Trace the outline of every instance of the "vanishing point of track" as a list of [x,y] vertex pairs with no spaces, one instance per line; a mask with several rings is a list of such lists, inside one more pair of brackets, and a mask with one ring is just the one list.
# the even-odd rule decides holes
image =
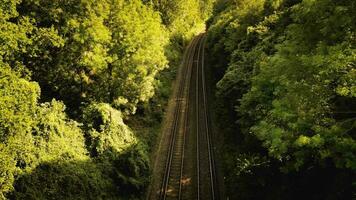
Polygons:
[[[163,179],[161,185],[159,199],[163,200],[170,199],[214,199],[219,199],[218,189],[215,168],[214,153],[212,143],[211,132],[209,128],[209,122],[207,97],[206,90],[204,66],[204,53],[205,35],[201,34],[193,39],[184,55],[181,76],[178,80],[178,89],[176,97],[176,105],[174,110],[173,121],[170,130],[169,146],[167,152]],[[183,195],[184,191],[183,187],[184,173],[186,166],[193,163],[185,163],[185,156],[188,142],[186,140],[190,138],[186,134],[195,134],[196,138],[195,144],[196,148],[195,152],[196,154],[195,162],[197,171],[191,174],[194,185],[189,186],[194,190],[194,195]],[[192,108],[196,115],[191,120],[189,114]],[[195,105],[190,103],[190,99],[195,96]],[[189,130],[189,127],[195,127],[195,130]],[[190,89],[195,85],[195,91]],[[195,92],[195,95],[191,96],[191,92]],[[196,124],[191,125],[192,121]],[[194,79],[195,83],[191,81]]]

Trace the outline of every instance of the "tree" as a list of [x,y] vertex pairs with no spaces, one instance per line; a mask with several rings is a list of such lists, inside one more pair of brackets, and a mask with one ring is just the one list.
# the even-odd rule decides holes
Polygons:
[[84,139],[83,134],[77,123],[68,119],[64,112],[64,105],[54,100],[50,103],[38,105],[39,91],[38,84],[34,83],[22,78],[7,66],[0,66],[0,94],[2,98],[0,100],[1,109],[0,122],[0,137],[1,141],[0,148],[1,160],[0,164],[1,182],[0,193],[3,198],[6,194],[13,191],[13,184],[21,174],[26,173],[37,167],[40,163],[55,160],[67,161],[72,160],[88,159],[86,150],[84,146]]
[[[217,92],[223,112],[219,114],[238,124],[231,126],[233,136],[227,136],[239,141],[231,141],[235,145],[229,158],[245,158],[246,154],[263,158],[267,156],[270,163],[282,169],[286,177],[298,174],[321,177],[324,170],[328,170],[342,186],[338,185],[336,190],[341,191],[348,188],[344,194],[337,197],[330,193],[322,198],[338,199],[349,198],[352,181],[343,177],[351,175],[356,166],[355,147],[355,92],[355,43],[354,39],[355,31],[355,4],[348,0],[335,2],[330,0],[314,1],[271,1],[267,0],[257,1],[227,1],[221,0],[216,5],[213,18],[209,20],[208,44],[215,72],[221,76],[217,77]],[[244,165],[243,159],[238,159],[234,162],[228,160],[229,170],[233,171],[234,166]],[[244,175],[238,175],[229,179],[235,184],[244,179]],[[272,166],[254,170],[256,174]],[[319,169],[309,174],[311,168]],[[268,182],[267,176],[260,181]]]

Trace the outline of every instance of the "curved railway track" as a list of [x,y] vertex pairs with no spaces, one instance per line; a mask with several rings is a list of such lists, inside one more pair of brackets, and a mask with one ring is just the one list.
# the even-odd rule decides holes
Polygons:
[[198,51],[198,60],[196,68],[196,88],[195,86],[196,94],[196,125],[197,147],[197,174],[198,184],[197,199],[213,199],[211,200],[219,199],[219,194],[217,185],[216,172],[212,139],[209,123],[208,110],[207,92],[205,75],[205,65],[204,61],[205,53],[205,44],[206,38],[205,35],[200,43]]
[[[209,128],[209,121],[207,109],[208,104],[206,92],[204,68],[204,53],[205,35],[201,34],[192,40],[185,53],[178,84],[178,88],[176,98],[176,105],[174,110],[173,121],[170,128],[170,132],[169,145],[166,157],[163,179],[161,185],[158,199],[162,200],[179,199],[204,199],[219,199],[216,178],[214,156],[213,148],[211,142],[211,136]],[[186,152],[188,148],[186,144],[192,144],[192,140],[187,143],[187,138],[193,138],[187,134],[196,134],[196,140],[194,142],[196,146],[195,152],[196,156],[194,163],[186,163],[185,155],[192,155],[191,152]],[[184,178],[185,173],[190,175],[191,183],[190,190],[196,190],[189,195],[183,195],[187,186],[183,186]],[[187,164],[196,164],[196,172],[192,173],[187,173],[188,169]],[[195,116],[189,116],[190,111],[195,112]],[[195,98],[195,104],[190,102]],[[189,127],[196,127],[194,130]],[[192,91],[196,93],[191,95]],[[195,91],[192,87],[195,86]]]

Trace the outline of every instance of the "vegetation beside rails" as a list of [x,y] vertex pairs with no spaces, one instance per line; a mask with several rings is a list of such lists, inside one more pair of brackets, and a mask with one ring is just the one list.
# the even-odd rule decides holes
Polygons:
[[356,144],[355,140],[356,124],[355,116],[356,104],[356,80],[355,71],[356,67],[355,32],[355,2],[347,0],[338,1],[322,0],[318,1],[298,0],[259,0],[255,1],[241,0],[228,1],[221,0],[216,3],[213,15],[208,22],[208,47],[210,63],[216,76],[216,89],[217,103],[215,110],[220,128],[225,137],[224,155],[227,195],[232,199],[348,199],[354,198],[353,188],[355,183],[352,177],[356,168]]

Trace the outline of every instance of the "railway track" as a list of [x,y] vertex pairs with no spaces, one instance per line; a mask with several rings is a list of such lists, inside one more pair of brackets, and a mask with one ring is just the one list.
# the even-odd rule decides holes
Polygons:
[[[211,137],[209,127],[209,120],[207,110],[207,99],[204,72],[204,51],[205,35],[201,34],[193,39],[186,52],[180,74],[176,99],[176,105],[174,110],[173,119],[170,129],[169,145],[166,157],[163,179],[160,187],[159,200],[182,199],[218,199],[218,194],[216,185],[214,155],[211,142]],[[192,142],[196,144],[196,157],[194,162],[188,162],[184,155],[192,155],[188,144],[192,145]],[[189,164],[196,164],[196,171],[192,172],[186,166]],[[184,186],[184,181],[187,176],[190,176],[189,180],[192,180],[188,186],[190,189]],[[196,141],[191,141],[189,134],[196,134]],[[188,114],[195,111],[195,117]],[[193,89],[195,85],[195,94],[191,95]],[[191,102],[195,97],[195,105]],[[190,190],[190,194],[183,194]],[[194,131],[189,127],[195,127]]]
[[205,65],[204,61],[205,53],[205,45],[206,37],[204,36],[200,43],[198,51],[198,57],[196,77],[196,83],[195,87],[196,93],[196,125],[197,147],[197,174],[198,184],[197,199],[213,199],[211,200],[219,199],[219,194],[216,180],[216,176],[214,154],[211,133],[209,123],[208,107],[206,82],[204,69]]
[[186,126],[186,119],[187,111],[189,107],[188,101],[189,97],[189,90],[191,75],[191,71],[193,63],[194,56],[194,52],[199,39],[198,37],[195,37],[188,48],[187,52],[184,57],[184,61],[182,69],[183,71],[181,74],[178,90],[176,98],[177,103],[174,112],[174,117],[171,130],[171,136],[170,141],[165,167],[165,172],[162,183],[161,188],[160,195],[159,199],[163,200],[170,199],[181,199],[182,187],[182,173],[184,165],[184,154],[185,140],[186,128],[183,128],[183,131],[180,131],[179,123],[182,119],[183,123],[183,126]]

